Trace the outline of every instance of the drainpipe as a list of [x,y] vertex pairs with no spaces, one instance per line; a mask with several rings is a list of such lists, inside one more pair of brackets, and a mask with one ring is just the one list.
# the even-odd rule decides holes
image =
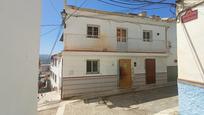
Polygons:
[[169,28],[170,27],[165,27],[165,38],[166,44],[165,42],[166,48],[166,50],[169,51],[168,43],[168,39],[167,32]]

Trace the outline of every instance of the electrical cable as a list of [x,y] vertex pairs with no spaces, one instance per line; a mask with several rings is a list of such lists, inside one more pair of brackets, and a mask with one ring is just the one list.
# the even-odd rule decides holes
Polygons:
[[148,3],[142,6],[137,7],[137,9],[141,9],[145,7],[150,7],[148,6],[154,5],[158,3],[161,3],[167,0],[160,0],[159,2],[155,3]]
[[39,26],[44,27],[55,26],[62,26],[59,24],[46,24],[45,25],[41,25]]
[[40,35],[41,37],[46,35],[56,30],[58,27],[56,27],[52,29],[44,33],[43,33]]
[[88,0],[84,0],[82,4],[71,14],[70,13],[69,18],[68,16],[65,20],[65,22],[75,14],[87,1]]
[[[149,8],[145,9],[142,7],[147,7],[154,4],[149,3],[146,3],[142,5],[144,6],[134,7],[128,7],[124,6],[111,3],[108,2],[103,0],[97,0],[97,1],[110,5],[118,7],[125,8],[133,10],[151,10],[165,8],[165,7],[151,8],[147,9]],[[161,0],[160,2],[156,2],[159,3],[167,0]]]
[[61,37],[62,32],[63,28],[63,26],[61,26],[59,30],[56,38],[53,45],[49,55],[49,58],[51,58],[51,56],[54,50],[57,43]]
[[50,3],[52,7],[58,15],[59,16],[61,17],[61,14],[59,13],[54,5],[53,1],[51,0],[49,0]]
[[198,54],[198,52],[197,52],[192,40],[188,31],[184,23],[181,23],[181,24],[186,35],[187,39],[192,51],[193,51],[194,55],[196,59],[194,59],[198,61],[196,62],[200,65],[198,65],[200,68],[202,75],[201,75],[203,82],[204,80],[204,68]]
[[157,2],[144,0],[134,0],[132,1],[138,2],[142,2],[154,4],[168,5],[172,5],[176,6],[176,4],[175,3],[171,3],[167,2],[169,3],[165,2]]
[[116,4],[112,3],[102,0],[97,0],[97,1],[110,5],[123,8],[132,9],[136,9],[133,7],[128,7]]
[[140,4],[136,3],[138,4],[134,3],[128,3],[115,0],[108,0],[110,1],[121,4],[128,5],[143,5],[147,3],[138,3]]

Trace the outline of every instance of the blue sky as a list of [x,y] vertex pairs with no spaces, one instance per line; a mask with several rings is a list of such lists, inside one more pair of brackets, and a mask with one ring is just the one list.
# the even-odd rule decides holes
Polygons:
[[[50,52],[56,39],[59,35],[59,33],[63,31],[60,26],[42,26],[45,25],[59,25],[61,22],[60,12],[62,11],[63,7],[64,0],[42,0],[42,7],[41,26],[41,31],[40,50],[40,54],[50,54]],[[128,12],[133,13],[137,13],[143,11],[143,9],[131,10],[127,8],[123,8],[110,5],[104,3],[97,0],[87,0],[87,1],[82,7],[95,9],[109,11],[117,12],[121,12],[128,13]],[[169,11],[169,7],[166,5],[150,5],[152,6],[145,7],[145,9],[160,8],[162,9],[146,10],[148,13],[148,15],[158,15],[162,17],[173,17],[173,14]],[[80,6],[83,1],[85,0],[68,0],[68,4],[71,5]],[[53,53],[59,52],[62,50],[63,46],[63,44],[62,43],[58,41],[55,48]],[[119,4],[117,5],[128,7],[138,7],[138,5],[132,6],[134,5],[129,5]],[[112,0],[115,1],[119,1],[127,3],[127,1],[132,1],[130,0]],[[165,2],[174,3],[175,3],[175,0],[165,0]],[[102,0],[106,2],[113,3],[111,0]],[[150,0],[156,2],[161,0]],[[131,3],[133,2],[128,2]],[[134,3],[137,4],[139,3]],[[176,9],[171,9],[174,10]],[[53,2],[53,6],[52,4]]]

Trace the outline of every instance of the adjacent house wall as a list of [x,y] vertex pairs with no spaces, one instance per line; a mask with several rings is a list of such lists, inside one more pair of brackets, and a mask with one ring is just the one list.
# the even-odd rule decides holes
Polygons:
[[168,55],[169,53],[167,60],[167,69],[168,81],[176,81],[178,76],[178,72],[177,63],[178,62],[177,57],[177,37],[176,35],[177,31],[176,26],[176,22],[171,22],[173,23],[169,23],[169,28],[167,30],[167,38],[168,42],[167,46],[169,50]]
[[[179,110],[181,115],[199,115],[204,113],[204,100],[203,96],[204,92],[204,76],[203,69],[202,69],[204,65],[204,44],[203,46],[204,40],[203,38],[204,34],[203,29],[204,21],[204,17],[203,13],[204,9],[203,4],[196,7],[192,8],[193,11],[198,10],[198,19],[193,20],[185,23],[184,24],[180,21],[177,25],[177,34],[178,56],[178,80],[179,106]],[[200,3],[197,1],[191,0],[185,0],[185,8],[188,6],[192,6],[191,2],[195,2]],[[177,7],[178,12],[182,10]]]
[[1,54],[0,59],[1,66],[0,71],[0,89],[1,93],[0,100],[0,115],[37,115],[37,87],[39,56],[40,19],[41,5],[40,7],[41,1],[35,0],[18,0],[14,1],[6,0],[0,0],[0,12],[1,16],[0,21],[0,50]]

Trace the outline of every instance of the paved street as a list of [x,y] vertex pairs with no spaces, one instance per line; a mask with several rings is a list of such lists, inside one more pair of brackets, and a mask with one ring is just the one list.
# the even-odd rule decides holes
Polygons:
[[158,88],[160,89],[149,90],[131,93],[120,95],[106,97],[93,99],[83,100],[70,100],[59,103],[47,110],[41,111],[40,110],[39,115],[56,115],[54,114],[61,115],[177,115],[178,103],[177,91],[177,87],[175,86],[170,86],[172,87]]

